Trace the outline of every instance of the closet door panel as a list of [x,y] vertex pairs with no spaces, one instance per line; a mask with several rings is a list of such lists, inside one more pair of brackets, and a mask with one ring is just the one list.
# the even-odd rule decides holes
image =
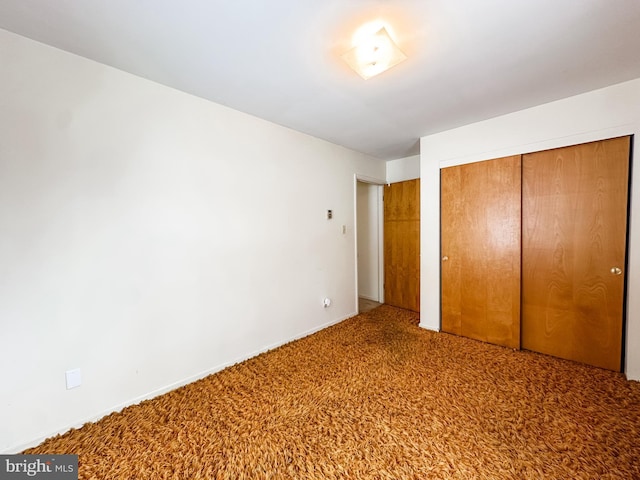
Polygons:
[[522,347],[528,349],[617,371],[621,369],[621,360],[626,246],[630,137],[614,139],[524,155],[523,168],[522,335]]
[[513,348],[520,348],[520,270],[521,166],[520,155],[442,169],[441,173],[442,325],[443,331]]
[[461,319],[462,315],[462,274],[461,270],[462,256],[466,247],[466,239],[458,234],[465,224],[463,216],[464,206],[464,200],[462,194],[462,169],[457,167],[441,169],[441,252],[442,256],[441,269],[441,330],[458,335],[462,335]]
[[420,179],[416,179],[384,186],[384,260],[385,282],[385,303],[391,305],[419,312],[420,307]]

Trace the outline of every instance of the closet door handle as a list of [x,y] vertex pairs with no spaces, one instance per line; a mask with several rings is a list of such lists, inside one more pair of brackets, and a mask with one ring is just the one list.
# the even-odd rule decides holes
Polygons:
[[445,262],[443,261],[448,261],[449,259],[449,257],[445,255],[445,256],[442,257],[442,261]]
[[618,267],[612,267],[610,271],[612,275],[620,275],[622,274],[622,270]]

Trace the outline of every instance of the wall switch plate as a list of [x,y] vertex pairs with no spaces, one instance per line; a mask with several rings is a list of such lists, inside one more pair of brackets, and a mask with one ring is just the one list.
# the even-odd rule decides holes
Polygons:
[[81,369],[77,368],[78,369],[69,370],[65,372],[66,382],[66,389],[72,389],[80,386],[82,382]]

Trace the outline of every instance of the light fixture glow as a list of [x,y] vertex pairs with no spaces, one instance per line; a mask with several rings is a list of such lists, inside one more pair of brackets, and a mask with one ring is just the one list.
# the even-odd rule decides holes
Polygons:
[[396,65],[407,58],[405,54],[401,51],[388,34],[387,29],[383,27],[368,36],[361,36],[354,47],[341,56],[357,74],[358,73],[365,80],[381,73]]

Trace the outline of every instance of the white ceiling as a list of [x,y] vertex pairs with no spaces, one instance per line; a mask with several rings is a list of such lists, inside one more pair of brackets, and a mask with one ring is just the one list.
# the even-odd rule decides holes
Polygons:
[[[417,154],[419,137],[550,101],[640,77],[640,0],[0,0],[0,27],[22,35],[291,128],[387,160]],[[351,35],[362,24],[379,18],[390,24],[399,45],[409,59],[377,77],[365,81],[346,67],[339,56],[350,48]]]

